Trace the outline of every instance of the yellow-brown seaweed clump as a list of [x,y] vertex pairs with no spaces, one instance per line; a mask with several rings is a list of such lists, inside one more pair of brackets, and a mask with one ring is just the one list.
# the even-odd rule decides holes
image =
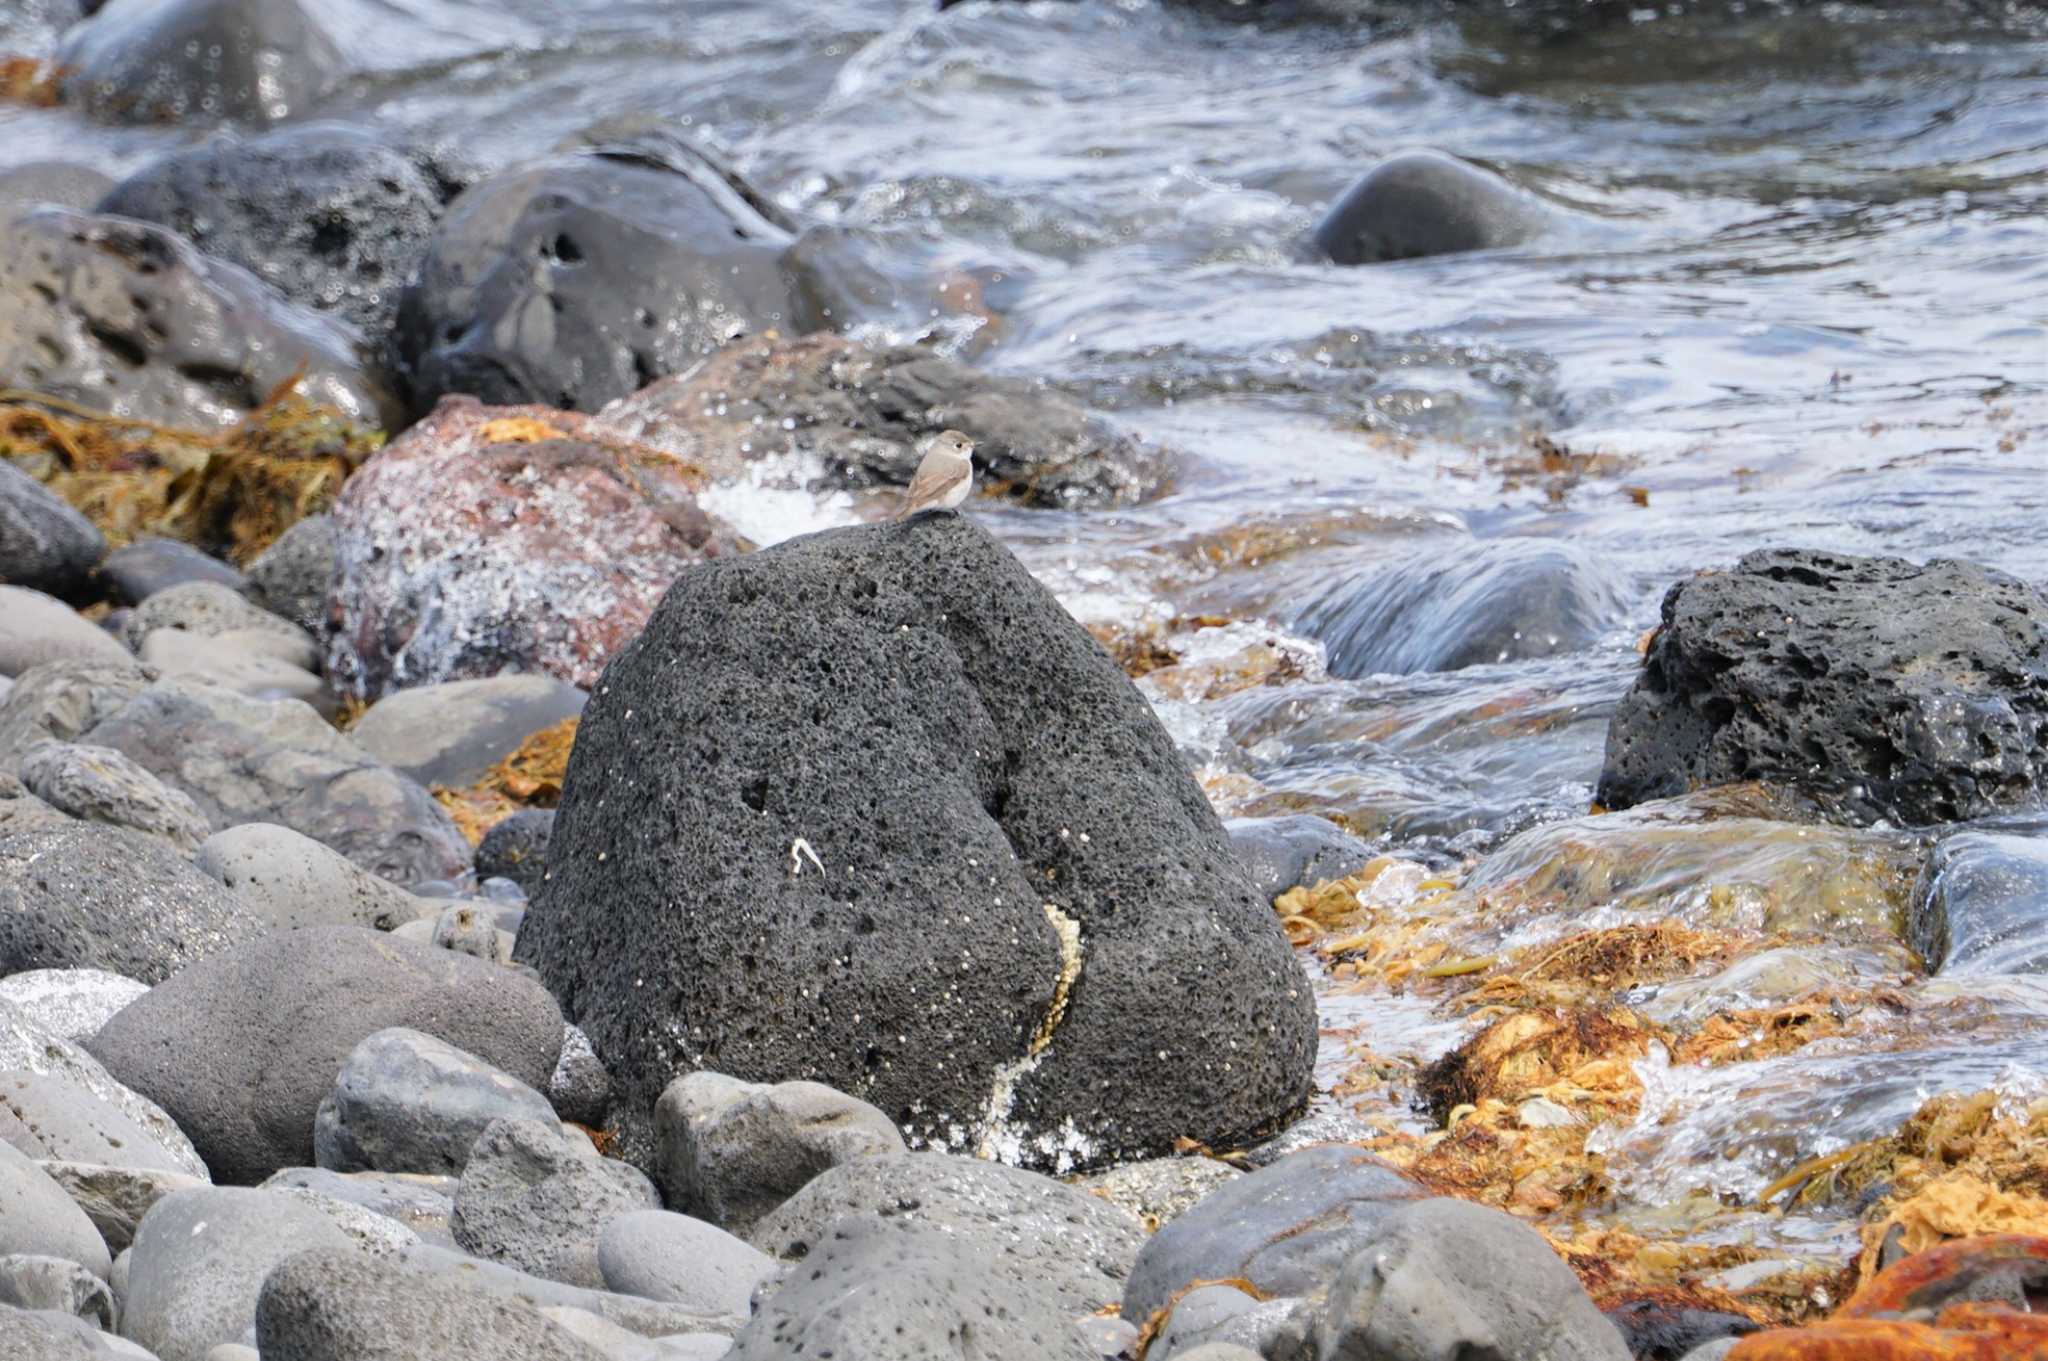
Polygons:
[[479,844],[487,831],[506,816],[526,808],[552,808],[557,806],[580,719],[572,716],[528,736],[516,750],[501,760],[472,785],[459,789],[436,785],[432,792],[472,845]]

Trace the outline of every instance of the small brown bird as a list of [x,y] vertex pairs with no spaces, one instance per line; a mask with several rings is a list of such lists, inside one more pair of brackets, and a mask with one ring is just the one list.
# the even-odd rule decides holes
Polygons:
[[906,494],[903,508],[897,518],[906,519],[925,511],[956,510],[966,499],[972,489],[973,477],[972,453],[975,446],[973,441],[957,430],[946,430],[931,438]]

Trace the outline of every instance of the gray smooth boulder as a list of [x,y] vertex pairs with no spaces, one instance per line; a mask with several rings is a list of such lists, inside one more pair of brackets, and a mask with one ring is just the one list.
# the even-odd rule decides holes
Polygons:
[[94,568],[108,552],[102,533],[73,507],[6,459],[0,459],[0,581],[58,596],[75,597],[83,591]]
[[117,1012],[148,990],[148,985],[112,971],[85,968],[22,971],[0,979],[0,1003],[11,1005],[21,1021],[46,1033],[74,1043],[88,1039]]
[[158,1202],[142,1220],[132,1247],[122,1304],[121,1335],[152,1350],[164,1361],[202,1361],[215,1344],[240,1341],[255,1320],[258,1298],[265,1278],[279,1263],[304,1251],[326,1248],[353,1255],[361,1252],[355,1241],[327,1215],[303,1200],[281,1192],[241,1188],[209,1187],[177,1192]]
[[730,1338],[747,1321],[742,1316],[705,1314],[684,1306],[601,1290],[588,1289],[521,1272],[508,1265],[425,1244],[408,1252],[403,1260],[408,1267],[461,1282],[466,1288],[512,1297],[546,1308],[577,1309],[645,1338],[664,1338],[678,1334],[715,1333]]
[[58,1077],[92,1094],[147,1132],[155,1144],[175,1154],[182,1169],[203,1178],[207,1170],[190,1141],[161,1107],[116,1080],[94,1057],[78,1044],[34,1027],[10,1004],[0,999],[0,1072],[18,1072]]
[[1326,212],[1314,232],[1314,242],[1324,255],[1339,265],[1358,265],[1520,245],[1535,239],[1560,223],[1564,214],[1495,173],[1439,151],[1419,150],[1399,153],[1376,164],[1351,185]]
[[1007,1260],[985,1240],[964,1242],[938,1228],[909,1220],[860,1215],[840,1220],[823,1233],[799,1272],[772,1295],[735,1341],[729,1361],[785,1361],[794,1356],[829,1356],[843,1361],[975,1361],[979,1358],[1032,1358],[1036,1361],[1100,1361],[1084,1343],[1068,1306],[1017,1261]]
[[20,756],[37,743],[46,740],[71,741],[124,706],[155,678],[115,643],[120,655],[97,660],[61,660],[39,665],[19,675],[0,703],[0,767],[11,772],[17,769]]
[[302,305],[338,315],[377,337],[388,330],[400,290],[423,251],[443,207],[444,190],[429,159],[408,154],[361,127],[323,122],[274,130],[244,139],[229,133],[150,162],[107,194],[98,210],[154,222],[182,233],[208,254],[240,265]]
[[1507,538],[1456,545],[1438,544],[1417,553],[1368,568],[1325,589],[1303,612],[1298,625],[1326,644],[1330,673],[1340,677],[1458,670],[1470,666],[1548,656],[1578,650],[1626,618],[1628,598],[1619,575],[1586,550],[1558,540]]
[[[384,426],[389,399],[377,379],[362,367],[345,330],[315,313],[296,307],[232,264],[207,258],[174,232],[128,219],[42,207],[14,219],[0,242],[0,370],[41,392],[77,400],[121,416],[199,428],[233,424],[304,365],[299,391],[310,400],[334,406],[359,425]],[[156,0],[131,0],[145,9]]]
[[821,1173],[748,1235],[756,1247],[777,1258],[806,1261],[826,1240],[833,1223],[849,1215],[872,1214],[927,1225],[962,1245],[1003,1260],[1022,1279],[1040,1283],[1070,1316],[1079,1316],[1118,1302],[1145,1238],[1133,1216],[1099,1197],[1044,1176],[995,1163],[936,1153],[911,1153],[859,1159]]
[[537,893],[545,878],[548,852],[556,816],[554,809],[523,809],[500,820],[488,830],[474,853],[478,878],[505,877],[518,884],[531,897]]
[[160,537],[145,537],[110,552],[97,568],[97,579],[108,597],[119,605],[136,606],[161,591],[193,582],[209,582],[240,593],[246,586],[246,578],[233,566],[184,542]]
[[606,1285],[598,1261],[598,1237],[612,1218],[631,1211],[659,1208],[661,1198],[651,1182],[630,1164],[599,1157],[563,1136],[555,1120],[541,1122],[519,1119],[495,1119],[474,1143],[456,1191],[451,1228],[457,1244],[469,1253],[553,1280],[594,1290]]
[[448,1226],[453,1209],[454,1177],[419,1174],[371,1172],[340,1173],[318,1168],[287,1168],[266,1179],[259,1188],[311,1191],[326,1199],[357,1206],[404,1227],[421,1242],[453,1249],[455,1245]]
[[247,822],[277,822],[329,846],[363,868],[399,883],[459,876],[470,863],[470,851],[446,812],[423,787],[386,767],[298,700],[258,700],[202,683],[166,678],[153,684],[91,730],[84,740],[118,749],[197,801],[216,831]]
[[855,1159],[907,1151],[900,1130],[877,1108],[818,1083],[756,1084],[709,1071],[681,1076],[664,1091],[656,1105],[657,1177],[671,1205],[742,1235],[824,1170]]
[[1257,897],[1173,742],[1130,680],[1018,561],[969,519],[940,513],[900,523],[829,531],[684,570],[639,638],[613,657],[580,725],[549,850],[549,878],[521,928],[516,958],[534,965],[592,1041],[617,1083],[624,1130],[679,1073],[702,1067],[759,1080],[815,1079],[879,1107],[909,1138],[1058,1169],[1168,1151],[1181,1136],[1221,1145],[1277,1121],[1306,1098],[1315,1045],[1313,999],[1269,905]]
[[1964,832],[1947,837],[1934,848],[1909,913],[1908,937],[1931,971],[1949,974],[2036,974],[2048,972],[2048,870],[2048,824],[2034,824],[2031,836],[1989,831]]
[[290,698],[310,702],[320,698],[323,688],[319,679],[304,667],[278,658],[249,631],[208,636],[171,629],[157,629],[148,634],[138,649],[139,659],[165,676],[212,685],[258,699]]
[[316,635],[324,629],[329,584],[334,574],[338,535],[332,517],[322,512],[297,521],[247,567],[250,601]]
[[152,1132],[139,1121],[77,1083],[56,1075],[14,1071],[0,1073],[0,1138],[31,1158],[190,1174],[190,1150],[168,1148],[158,1143]]
[[499,1069],[447,1043],[414,1030],[398,1027],[370,1034],[351,1050],[315,1117],[314,1144],[318,1166],[338,1172],[369,1170],[447,1175],[461,1172],[477,1139],[493,1121],[501,1118],[553,1123],[555,1116],[547,1097]]
[[171,630],[209,637],[248,631],[271,635],[281,647],[276,656],[310,667],[318,653],[314,640],[305,630],[248,602],[237,589],[214,580],[196,580],[178,584],[150,595],[129,613],[123,625],[123,639],[135,650],[155,631]]
[[261,934],[267,925],[232,893],[196,869],[163,840],[115,827],[75,823],[69,826],[19,832],[0,839],[0,972],[81,966],[104,969],[153,985],[191,964]]
[[20,779],[31,792],[58,811],[85,822],[105,824],[160,839],[187,856],[195,852],[208,833],[207,819],[190,796],[170,787],[117,750],[92,744],[45,742],[31,747],[19,760]]
[[1319,1330],[1318,1361],[1456,1361],[1460,1358],[1494,1356],[1542,1361],[1630,1361],[1630,1352],[1617,1328],[1597,1311],[1578,1279],[1537,1232],[1500,1211],[1454,1198],[1432,1198],[1397,1209],[1362,1238],[1333,1281]]
[[1269,900],[1299,885],[1311,885],[1346,875],[1373,859],[1374,851],[1368,844],[1325,818],[1311,813],[1268,817],[1233,818],[1224,823],[1232,845],[1260,894]]
[[216,122],[229,120],[263,126],[299,115],[344,73],[342,58],[330,35],[297,0],[109,0],[90,20],[72,30],[59,50],[65,100],[101,119],[120,123]]
[[1366,1233],[1396,1208],[1426,1195],[1421,1185],[1373,1155],[1349,1146],[1327,1145],[1306,1149],[1223,1186],[1158,1231],[1139,1253],[1122,1300],[1122,1316],[1140,1324],[1192,1282],[1244,1278],[1271,1296],[1309,1296],[1326,1287]]
[[54,1257],[79,1264],[101,1280],[108,1278],[112,1260],[105,1243],[86,1215],[34,1161],[0,1139],[0,1255],[16,1253]]
[[198,1175],[148,1168],[43,1160],[38,1165],[85,1213],[113,1253],[120,1254],[131,1245],[139,1224],[156,1202],[174,1193],[209,1185],[201,1166]]
[[459,787],[473,783],[534,733],[580,713],[587,698],[582,690],[545,674],[505,674],[500,676],[409,688],[390,693],[372,705],[350,730],[353,738],[379,760],[423,784]]
[[5,1337],[11,1348],[7,1361],[153,1361],[149,1354],[99,1330],[85,1320],[50,1310],[26,1310],[0,1304],[0,1337]]
[[423,1274],[404,1265],[371,1261],[350,1253],[311,1250],[282,1263],[263,1284],[255,1312],[257,1347],[265,1361],[452,1361],[460,1358],[501,1358],[505,1361],[607,1361],[607,1354],[556,1325],[526,1301],[472,1289],[448,1277]]
[[359,925],[387,931],[421,916],[428,909],[420,899],[352,863],[330,848],[283,825],[251,821],[211,834],[198,849],[194,867],[226,885],[268,921],[283,929],[317,925]]
[[1595,801],[1615,809],[1737,779],[1792,785],[1846,821],[1924,825],[1978,817],[2037,803],[2048,780],[2048,596],[2014,577],[1964,561],[1864,558],[1798,549],[1769,549],[1748,554],[1730,570],[1700,574],[1672,586],[1640,674],[1613,714]]
[[598,1262],[605,1288],[620,1293],[684,1305],[708,1314],[749,1315],[755,1288],[779,1274],[779,1264],[741,1239],[705,1221],[682,1214],[650,1209],[617,1215],[604,1226],[598,1238]]
[[55,598],[27,587],[0,584],[0,675],[19,679],[33,667],[52,662],[92,662],[117,663],[129,661],[126,652],[117,640]]
[[472,394],[491,404],[542,403],[592,412],[752,330],[808,332],[849,320],[849,309],[825,297],[796,252],[795,225],[728,168],[682,139],[666,138],[554,158],[507,172],[469,188],[451,203],[400,300],[393,343],[408,369],[415,410],[423,412],[446,393]]
[[183,971],[118,1014],[91,1042],[91,1049],[116,1077],[163,1105],[198,1147],[218,1181],[258,1181],[283,1167],[312,1164],[315,1113],[353,1047],[368,1035],[395,1025],[423,1031],[493,1063],[528,1085],[544,1084],[558,1059],[563,1030],[559,1011],[543,987],[514,971],[356,927],[314,927],[267,935]]

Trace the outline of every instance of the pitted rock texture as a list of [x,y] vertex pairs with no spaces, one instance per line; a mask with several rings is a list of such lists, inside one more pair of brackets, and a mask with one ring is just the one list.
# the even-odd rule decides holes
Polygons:
[[176,122],[206,124],[230,120],[264,127],[300,114],[344,73],[342,56],[327,32],[296,0],[113,0],[68,35],[59,53],[65,99],[106,121],[145,124]]
[[0,370],[41,392],[66,397],[114,414],[183,426],[229,426],[241,418],[304,366],[299,392],[365,426],[383,426],[397,416],[380,382],[361,367],[348,334],[327,319],[293,305],[241,268],[203,255],[184,239],[156,225],[44,207],[15,219],[0,237]]
[[735,337],[765,328],[798,334],[834,324],[834,302],[795,254],[795,225],[708,154],[676,139],[649,139],[556,158],[488,179],[452,202],[400,304],[394,343],[407,367],[417,409],[424,409],[446,394],[465,393],[496,403],[534,402],[590,411],[679,369]]
[[431,166],[359,128],[335,122],[281,128],[246,140],[229,134],[150,163],[110,191],[98,210],[151,222],[179,231],[210,255],[240,265],[302,305],[337,315],[376,337],[388,331],[404,281],[419,259],[445,205]]
[[827,486],[907,486],[918,465],[923,439],[951,427],[973,437],[980,486],[1039,505],[1092,506],[1134,502],[1161,489],[1170,470],[1167,454],[1133,439],[1061,394],[1023,380],[989,375],[922,346],[872,347],[823,333],[795,338],[752,339],[724,348],[687,372],[663,380],[603,408],[598,417],[623,432],[700,464],[722,480],[740,476],[750,464],[781,455],[817,461]]
[[2048,596],[2014,577],[1964,561],[1862,558],[1798,549],[1770,549],[1746,555],[1731,571],[1702,573],[1671,588],[1642,671],[1612,717],[1597,800],[1619,808],[1709,785],[1758,779],[1798,788],[1843,820],[1921,825],[1969,819],[2039,802],[2048,773]]
[[607,432],[587,417],[535,407],[494,408],[452,397],[371,460],[349,481],[335,507],[336,563],[330,598],[338,627],[330,639],[327,670],[337,683],[361,696],[378,696],[399,688],[496,675],[507,670],[541,671],[588,689],[610,654],[640,630],[675,574],[708,556],[737,551],[740,542],[692,499],[702,476],[681,460]]
[[1222,1146],[1278,1121],[1305,1097],[1315,1044],[1314,1008],[1300,968],[1159,721],[1120,669],[1006,550],[966,519],[944,514],[814,535],[684,572],[640,638],[615,657],[584,711],[549,852],[550,876],[519,934],[518,958],[535,965],[618,1079],[621,1110],[644,1113],[673,1076],[706,1067],[750,1080],[815,1079],[880,1107],[917,1143],[973,1149],[1032,1165],[1071,1166],[1168,1151],[1182,1135]]

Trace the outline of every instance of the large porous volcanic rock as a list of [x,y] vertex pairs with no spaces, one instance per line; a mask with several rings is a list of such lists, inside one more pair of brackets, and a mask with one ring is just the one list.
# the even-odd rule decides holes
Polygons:
[[1561,219],[1562,213],[1496,174],[1441,152],[1406,151],[1379,162],[1354,182],[1326,212],[1313,234],[1316,246],[1337,265],[1357,265],[1519,245],[1541,236]]
[[117,1014],[88,1046],[113,1076],[164,1107],[194,1142],[218,1181],[256,1182],[281,1168],[313,1164],[315,1116],[353,1048],[372,1033],[397,1025],[423,1032],[492,1063],[528,1086],[544,1087],[559,1055],[563,1030],[555,1001],[529,977],[476,959],[355,927],[314,927],[270,934],[183,970]]
[[35,389],[125,416],[185,426],[223,426],[235,423],[302,368],[299,391],[370,427],[387,424],[394,414],[381,384],[361,367],[348,334],[318,314],[296,307],[238,266],[207,258],[174,232],[129,219],[42,208],[14,219],[0,236],[0,371]]
[[1012,556],[968,520],[946,514],[829,532],[692,569],[677,580],[642,636],[613,659],[584,713],[549,854],[550,878],[519,934],[519,957],[536,965],[619,1081],[622,1108],[644,1113],[673,1076],[704,1066],[750,1080],[816,1079],[880,1107],[916,1141],[1060,1167],[1168,1151],[1181,1135],[1224,1146],[1278,1120],[1305,1096],[1315,1043],[1314,1009],[1298,963],[1231,852],[1222,827],[1147,704],[1114,663]]
[[151,163],[114,188],[99,205],[100,211],[157,223],[184,234],[209,255],[238,264],[303,305],[339,315],[374,336],[387,332],[405,279],[423,252],[444,205],[432,166],[360,128],[332,122],[280,129],[246,139],[228,133]]
[[330,847],[364,868],[400,883],[456,877],[470,865],[470,850],[444,809],[419,784],[386,767],[298,700],[261,700],[190,680],[167,678],[148,687],[94,727],[83,739],[94,745],[114,748],[195,800],[215,831],[250,822],[276,822]]
[[724,348],[685,373],[666,378],[601,410],[599,418],[632,436],[679,454],[724,479],[739,477],[752,463],[793,455],[828,486],[907,486],[919,462],[922,440],[945,429],[956,428],[973,438],[982,487],[1050,506],[1105,505],[1133,502],[1161,488],[1169,467],[1164,452],[1139,443],[1059,393],[1023,380],[990,375],[920,345],[877,348],[827,334],[751,340]]
[[1731,571],[1702,573],[1671,588],[1642,671],[1611,719],[1597,801],[1617,808],[1711,784],[1758,779],[1798,787],[1842,819],[1920,825],[1973,818],[2039,801],[2048,772],[2048,597],[2021,580],[1968,562],[1854,557],[1807,550],[1775,549],[1748,554]]
[[299,114],[344,72],[344,62],[332,38],[297,0],[111,0],[88,22],[71,31],[59,52],[65,100],[107,121],[134,123],[236,121],[265,127]]
[[515,670],[544,672],[587,689],[613,651],[638,632],[671,580],[684,566],[739,547],[729,530],[701,510],[692,496],[702,477],[680,459],[610,433],[585,416],[533,407],[489,408],[469,399],[450,399],[378,454],[347,483],[333,513],[337,542],[331,605],[339,627],[331,638],[327,669],[336,682],[361,695]]
[[1299,626],[1326,645],[1330,672],[1340,677],[1458,670],[1470,666],[1550,656],[1580,649],[1626,617],[1628,599],[1622,580],[1585,549],[1551,539],[1509,538],[1482,543],[1442,544],[1372,567],[1334,583],[1306,608]]
[[793,225],[727,168],[679,139],[652,140],[559,157],[497,176],[468,189],[451,204],[401,299],[394,340],[421,410],[448,393],[471,394],[496,403],[534,402],[591,411],[675,371],[739,335],[769,328],[798,334],[845,320],[791,249],[799,242]]

